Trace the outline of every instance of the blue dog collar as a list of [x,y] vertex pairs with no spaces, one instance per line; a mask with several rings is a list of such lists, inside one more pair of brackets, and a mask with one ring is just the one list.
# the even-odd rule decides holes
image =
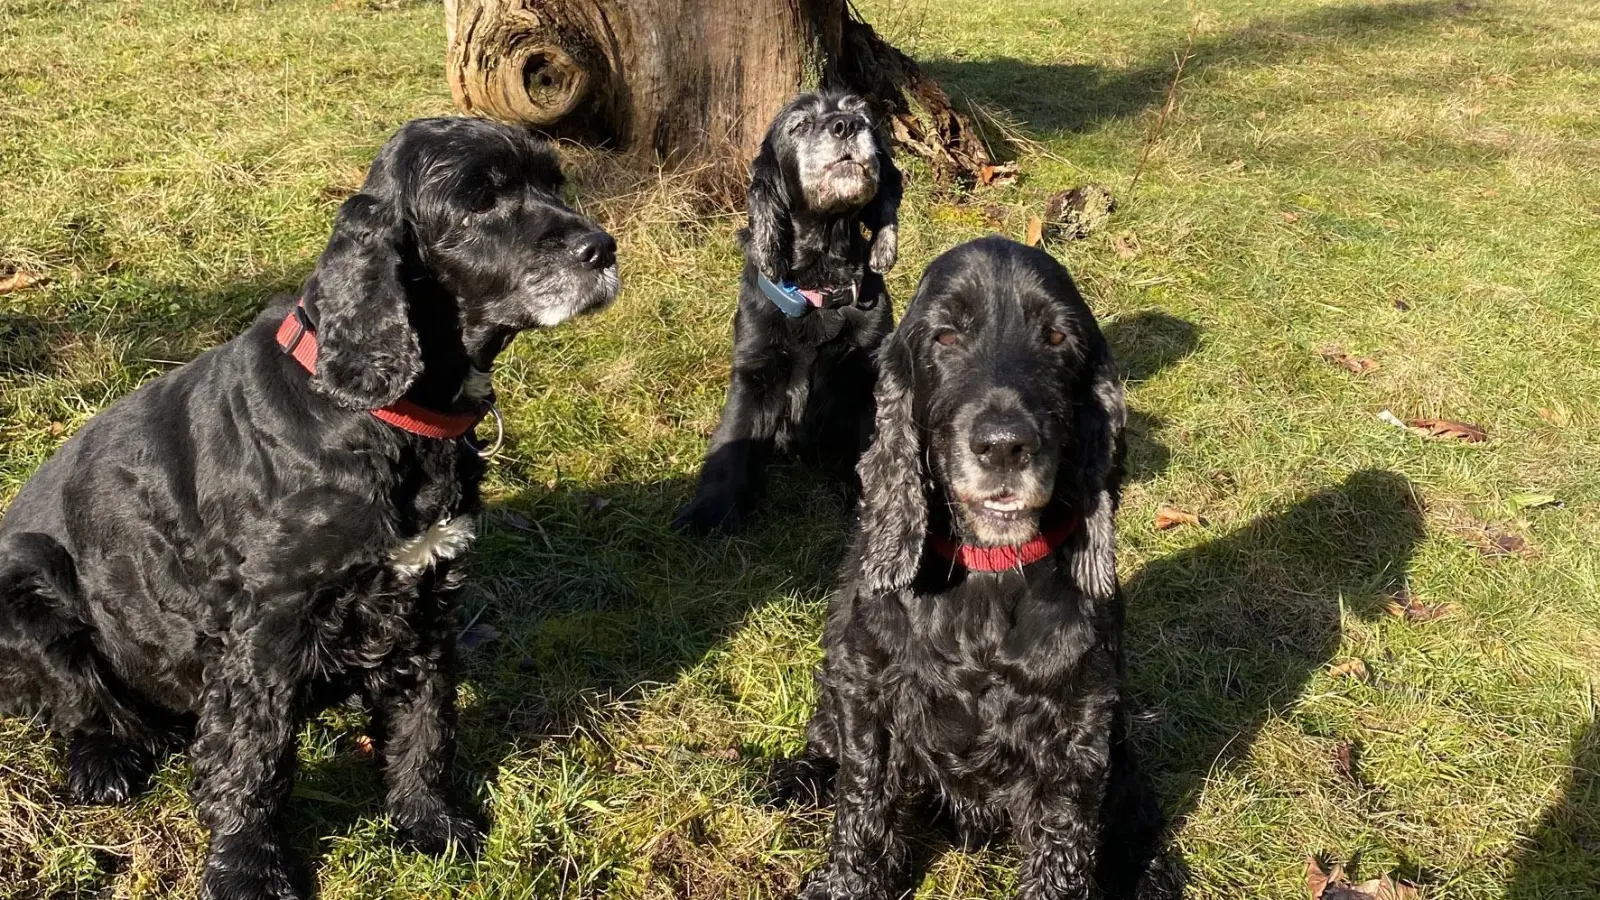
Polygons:
[[782,312],[790,318],[801,318],[812,308],[810,302],[801,295],[797,286],[789,282],[777,284],[758,272],[758,284],[764,295]]
[[[757,271],[758,285],[766,297],[789,318],[801,318],[813,309],[820,309],[851,305],[859,299],[859,287],[854,282],[842,288],[835,288],[825,291],[805,290],[790,282],[775,283]],[[833,303],[841,294],[845,297],[844,303]]]

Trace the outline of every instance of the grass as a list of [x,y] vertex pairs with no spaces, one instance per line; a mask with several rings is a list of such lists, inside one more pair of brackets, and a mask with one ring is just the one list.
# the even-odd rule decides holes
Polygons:
[[[991,229],[1018,235],[1053,190],[1097,180],[1122,196],[1107,231],[1054,249],[1077,275],[1117,348],[1130,383],[1132,473],[1120,526],[1137,736],[1174,817],[1198,898],[1301,897],[1306,854],[1414,878],[1431,898],[1546,900],[1600,896],[1600,736],[1594,696],[1600,672],[1600,485],[1593,448],[1600,440],[1600,110],[1600,25],[1585,0],[1394,2],[1098,0],[871,0],[864,14],[953,90],[1020,137],[1021,182],[964,198],[936,189],[914,164],[892,293],[902,302],[937,251]],[[743,539],[702,543],[669,533],[720,403],[738,260],[731,217],[697,216],[668,182],[619,186],[601,161],[573,152],[578,200],[620,237],[626,289],[604,316],[520,340],[496,377],[510,427],[465,609],[501,635],[467,654],[459,782],[496,820],[484,859],[430,861],[397,850],[379,814],[359,716],[331,711],[306,727],[292,828],[327,897],[757,897],[783,894],[821,856],[827,816],[768,812],[756,800],[766,761],[799,748],[826,591],[842,546],[845,512],[829,488],[801,468],[779,469],[769,514]],[[271,290],[290,289],[309,271],[337,202],[386,135],[408,117],[447,113],[441,8],[431,3],[0,0],[0,263],[49,277],[47,285],[0,296],[0,503],[74,428],[128,390],[241,328]],[[178,759],[131,809],[82,809],[59,802],[60,748],[25,722],[0,722],[0,897],[193,897],[202,844]],[[919,897],[975,898],[1006,889],[1014,859],[999,849],[937,856]],[[1378,421],[1382,411],[1480,422],[1493,437],[1482,446],[1428,441]],[[1451,613],[1423,623],[1388,615],[1384,598],[1398,590]],[[1163,502],[1201,513],[1205,526],[1157,532],[1151,522]],[[1318,356],[1330,344],[1380,363],[1362,377]],[[1557,495],[1566,505],[1511,511],[1507,499],[1529,489]],[[1146,147],[1182,54],[1191,53],[1158,140]],[[1521,553],[1485,555],[1487,539],[1521,535]],[[1330,667],[1363,659],[1369,678],[1333,678]],[[1124,192],[1148,148],[1136,194]]]

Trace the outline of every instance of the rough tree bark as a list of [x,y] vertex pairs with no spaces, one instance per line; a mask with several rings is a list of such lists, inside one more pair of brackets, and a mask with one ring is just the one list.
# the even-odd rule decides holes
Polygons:
[[696,167],[726,159],[742,173],[772,115],[795,91],[820,87],[851,88],[872,97],[900,145],[929,160],[939,177],[969,181],[990,158],[979,135],[936,82],[849,12],[846,0],[445,0],[448,48],[447,72],[455,102],[463,112],[529,125],[552,135],[625,150],[655,161]]

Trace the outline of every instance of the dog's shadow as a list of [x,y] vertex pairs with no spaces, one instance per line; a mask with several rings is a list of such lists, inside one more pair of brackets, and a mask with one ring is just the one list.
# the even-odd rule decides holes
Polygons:
[[1563,797],[1546,811],[1537,830],[1529,839],[1516,861],[1514,874],[1504,895],[1505,900],[1563,900],[1600,897],[1600,867],[1595,866],[1600,857],[1600,722],[1590,722],[1574,743],[1571,754],[1571,774]]
[[[1157,310],[1145,310],[1113,319],[1104,325],[1103,330],[1126,385],[1134,387],[1196,352],[1200,345],[1200,327],[1192,323]],[[1130,405],[1125,433],[1125,479],[1131,482],[1146,481],[1164,472],[1170,458],[1170,451],[1159,439],[1159,433],[1166,423],[1161,417],[1143,412]]]
[[1128,666],[1136,737],[1147,773],[1155,783],[1177,827],[1194,811],[1207,776],[1247,758],[1258,733],[1271,718],[1291,708],[1312,677],[1329,666],[1340,645],[1343,615],[1369,619],[1382,614],[1386,596],[1404,585],[1411,556],[1425,530],[1410,481],[1390,471],[1356,471],[1336,486],[1321,490],[1217,539],[1151,562],[1126,581]]

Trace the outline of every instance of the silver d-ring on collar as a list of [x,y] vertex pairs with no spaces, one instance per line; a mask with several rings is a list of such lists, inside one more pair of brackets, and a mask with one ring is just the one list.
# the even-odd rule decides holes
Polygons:
[[492,416],[495,422],[496,430],[496,435],[493,445],[486,449],[475,445],[469,436],[463,434],[463,441],[482,458],[487,459],[493,457],[500,449],[504,440],[504,423],[502,415],[498,409],[497,405],[491,403],[488,407],[488,414]]

